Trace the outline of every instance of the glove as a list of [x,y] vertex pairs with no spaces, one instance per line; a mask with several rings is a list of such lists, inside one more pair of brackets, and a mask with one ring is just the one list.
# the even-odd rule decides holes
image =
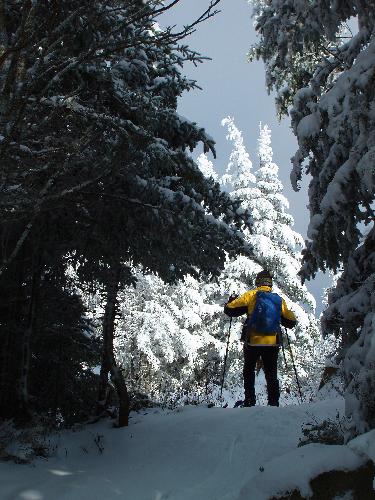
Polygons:
[[238,296],[237,294],[231,294],[229,298],[227,303],[229,303],[236,299]]

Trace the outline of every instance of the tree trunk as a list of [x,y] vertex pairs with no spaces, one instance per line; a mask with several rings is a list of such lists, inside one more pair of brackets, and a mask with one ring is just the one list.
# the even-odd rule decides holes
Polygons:
[[110,371],[109,358],[107,354],[108,347],[107,346],[108,341],[108,337],[105,326],[106,322],[107,307],[106,306],[105,315],[103,321],[103,342],[101,356],[101,365],[99,379],[99,387],[97,405],[96,413],[99,415],[103,412],[108,405],[109,401],[109,394],[108,375]]
[[108,396],[109,392],[108,377],[109,372],[116,390],[119,402],[118,427],[128,426],[129,406],[129,398],[124,378],[120,368],[117,366],[114,354],[114,339],[115,319],[117,303],[117,296],[119,285],[119,280],[121,268],[120,264],[113,264],[106,289],[107,297],[103,322],[103,343],[101,361],[99,396],[97,406],[98,413],[101,413],[106,407],[108,403]]
[[119,401],[118,426],[120,427],[124,426],[128,426],[129,420],[130,403],[127,389],[125,381],[122,373],[119,367],[117,367],[112,353],[113,361],[111,364],[111,379],[116,389]]
[[3,330],[0,337],[1,344],[0,365],[0,418],[7,418],[15,413],[15,397],[13,385],[11,382],[11,378],[9,375],[11,363],[14,361],[12,340],[12,336],[8,324],[7,327],[1,329]]
[[21,373],[19,381],[19,392],[18,396],[19,402],[19,414],[21,418],[29,419],[29,395],[28,388],[30,365],[31,346],[30,346],[35,328],[36,318],[36,313],[38,300],[41,269],[38,261],[32,272],[32,279],[29,304],[28,318],[22,341],[22,362]]

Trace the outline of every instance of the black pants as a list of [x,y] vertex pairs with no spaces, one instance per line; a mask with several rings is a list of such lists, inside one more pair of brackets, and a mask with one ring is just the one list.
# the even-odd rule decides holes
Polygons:
[[277,346],[249,346],[245,344],[244,349],[244,363],[243,374],[244,380],[245,400],[251,405],[255,405],[256,400],[255,395],[255,369],[257,358],[262,357],[264,371],[267,384],[268,400],[268,404],[274,406],[279,406],[279,397],[280,395],[279,382],[277,378],[277,362],[279,347]]

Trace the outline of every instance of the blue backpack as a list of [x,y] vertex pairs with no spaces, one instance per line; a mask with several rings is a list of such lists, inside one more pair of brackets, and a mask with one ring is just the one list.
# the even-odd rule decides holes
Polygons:
[[282,301],[281,297],[275,293],[258,291],[256,295],[256,303],[252,314],[248,318],[246,322],[247,328],[249,330],[255,330],[257,333],[266,335],[279,332],[280,328]]

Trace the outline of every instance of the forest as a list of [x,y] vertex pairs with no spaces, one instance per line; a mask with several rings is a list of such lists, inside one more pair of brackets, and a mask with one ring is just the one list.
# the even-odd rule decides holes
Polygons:
[[[275,98],[275,114],[289,121],[298,145],[292,160],[290,179],[295,192],[308,177],[308,226],[306,239],[293,229],[294,223],[273,156],[271,128],[260,123],[257,156],[250,159],[245,139],[232,116],[223,117],[222,126],[232,150],[224,174],[216,167],[215,141],[190,115],[187,119],[178,113],[178,97],[200,85],[184,75],[184,64],[204,65],[206,56],[189,47],[189,35],[206,22],[214,22],[224,0],[204,0],[199,17],[182,28],[162,27],[161,18],[185,0],[0,0],[0,347],[0,425],[20,429],[41,427],[53,432],[110,420],[116,427],[131,428],[131,416],[146,408],[176,409],[188,406],[224,406],[242,398],[242,320],[230,321],[222,312],[231,292],[242,293],[255,287],[256,274],[265,268],[272,273],[275,290],[297,317],[297,327],[289,333],[291,345],[278,360],[282,407],[298,404],[302,390],[304,403],[315,401],[318,386],[332,387],[344,401],[342,445],[375,429],[375,240],[374,218],[375,174],[375,3],[371,0],[280,0],[250,1],[258,42],[249,48],[248,59],[264,62],[267,89]],[[315,300],[305,285],[320,271],[333,275],[332,286],[325,291],[324,312],[317,318]],[[262,392],[258,403],[267,404]]]

